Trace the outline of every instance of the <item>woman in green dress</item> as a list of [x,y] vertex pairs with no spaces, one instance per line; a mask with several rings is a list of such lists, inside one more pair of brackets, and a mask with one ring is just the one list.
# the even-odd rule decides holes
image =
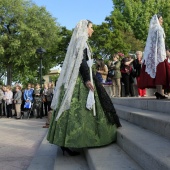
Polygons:
[[92,22],[88,20],[81,20],[76,26],[73,32],[71,40],[68,47],[65,59],[63,63],[62,70],[58,79],[55,90],[51,107],[54,110],[47,138],[49,142],[56,145],[61,146],[62,150],[69,147],[73,148],[96,147],[106,145],[116,141],[116,132],[117,128],[121,126],[120,122],[113,105],[108,95],[102,85],[95,76],[92,76],[91,67],[92,63],[91,56],[91,49],[87,41],[90,36],[91,38],[93,31]]

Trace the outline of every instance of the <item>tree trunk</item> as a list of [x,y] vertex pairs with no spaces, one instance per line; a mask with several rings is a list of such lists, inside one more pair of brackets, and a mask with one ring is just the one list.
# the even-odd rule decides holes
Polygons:
[[7,68],[7,85],[11,85],[12,83],[12,63],[8,63]]

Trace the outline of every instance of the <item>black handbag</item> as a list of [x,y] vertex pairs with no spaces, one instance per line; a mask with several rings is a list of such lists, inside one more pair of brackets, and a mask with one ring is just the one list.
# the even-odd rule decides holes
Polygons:
[[114,70],[109,70],[108,73],[108,77],[113,77],[114,75]]

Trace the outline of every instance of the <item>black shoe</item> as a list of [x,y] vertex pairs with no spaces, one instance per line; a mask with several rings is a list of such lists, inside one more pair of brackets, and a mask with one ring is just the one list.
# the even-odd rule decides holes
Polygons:
[[65,147],[61,147],[62,152],[63,150],[63,154],[64,156],[65,152],[69,155],[71,156],[75,156],[80,155],[80,153],[75,151],[70,150],[70,149]]
[[156,91],[154,95],[156,96],[156,99],[167,99],[167,97],[166,96],[161,94],[157,92]]
[[15,117],[16,121],[17,120],[22,118],[19,118]]

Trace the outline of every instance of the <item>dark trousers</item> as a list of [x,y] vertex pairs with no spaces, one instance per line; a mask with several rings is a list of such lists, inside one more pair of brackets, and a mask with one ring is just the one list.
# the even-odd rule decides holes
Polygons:
[[6,110],[6,104],[4,100],[2,103],[2,106],[3,116],[6,116],[7,115]]
[[47,116],[47,111],[48,113],[47,107],[48,109],[47,101],[42,104],[44,104],[45,116]]
[[12,117],[12,104],[8,104],[10,105],[6,105],[7,115],[7,117]]
[[133,96],[134,96],[133,81],[133,77],[132,79],[131,75],[129,75],[125,73],[123,74],[122,75],[122,82],[124,83],[125,95],[126,96],[130,96],[128,95]]
[[42,118],[41,106],[36,108],[35,107],[34,112],[36,109],[37,115],[36,117],[38,118]]
[[42,101],[41,97],[35,97],[34,103],[33,106],[34,112],[36,109],[37,115],[36,117],[38,118],[42,118],[43,114],[42,116],[42,108],[41,110],[42,106]]
[[47,101],[45,102],[44,102],[45,116],[49,115],[48,114],[48,111],[52,110],[51,109],[51,101]]

